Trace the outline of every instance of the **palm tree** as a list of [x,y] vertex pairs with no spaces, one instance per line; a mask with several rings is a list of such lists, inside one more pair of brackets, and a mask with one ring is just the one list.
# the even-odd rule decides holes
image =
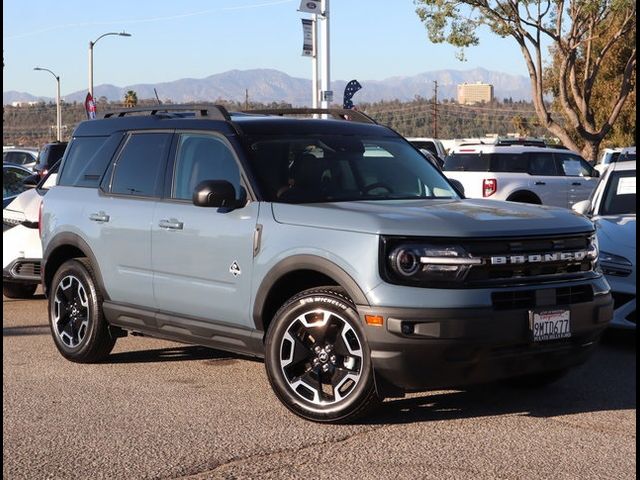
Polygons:
[[124,106],[127,108],[132,108],[136,106],[138,102],[137,94],[134,90],[130,90],[126,92],[124,99]]

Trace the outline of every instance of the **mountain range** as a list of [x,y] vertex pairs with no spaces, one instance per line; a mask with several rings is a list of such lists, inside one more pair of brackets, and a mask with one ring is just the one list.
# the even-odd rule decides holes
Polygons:
[[[126,91],[131,90],[136,91],[138,99],[155,98],[154,87],[161,100],[170,100],[176,103],[203,101],[229,100],[244,102],[247,89],[250,101],[265,103],[284,102],[297,106],[310,105],[311,80],[293,77],[274,69],[253,69],[249,70],[234,70],[212,75],[202,79],[186,78],[173,81],[153,84],[135,84],[122,87],[106,84],[99,85],[94,88],[95,98],[105,97],[110,101],[122,101]],[[443,70],[426,72],[412,76],[398,76],[380,80],[358,80],[363,87],[353,98],[354,103],[387,100],[411,100],[418,96],[431,99],[434,89],[434,81],[438,81],[438,99],[456,99],[457,85],[464,83],[489,83],[493,85],[495,98],[499,100],[510,98],[516,100],[531,100],[530,86],[528,77],[475,68],[470,70]],[[44,101],[54,101],[47,97],[37,97],[25,92],[7,91],[2,93],[4,106],[13,102]],[[348,80],[337,80],[332,82],[335,103],[341,103],[343,92]],[[62,97],[67,102],[84,102],[86,89]]]

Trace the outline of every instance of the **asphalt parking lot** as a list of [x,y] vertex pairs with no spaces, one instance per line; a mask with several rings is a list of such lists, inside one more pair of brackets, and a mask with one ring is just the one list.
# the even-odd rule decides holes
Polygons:
[[262,363],[208,349],[131,336],[120,340],[106,364],[76,365],[61,358],[51,341],[46,314],[46,301],[41,295],[33,300],[3,300],[3,478],[109,479],[122,478],[282,478],[509,479],[550,478],[555,479],[636,478],[636,344],[618,335],[605,341],[590,361],[553,386],[537,391],[492,386],[463,391],[430,392],[386,402],[376,414],[356,425],[340,426],[316,425],[293,416],[280,404],[270,390]]

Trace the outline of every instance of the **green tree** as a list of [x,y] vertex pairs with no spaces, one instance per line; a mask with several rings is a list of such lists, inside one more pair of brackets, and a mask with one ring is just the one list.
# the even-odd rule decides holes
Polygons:
[[134,90],[131,90],[127,91],[124,97],[124,106],[127,108],[132,108],[136,106],[138,102],[137,94]]
[[[426,27],[431,41],[435,43],[448,43],[462,49],[479,44],[478,28],[486,26],[499,36],[512,38],[519,46],[529,73],[535,110],[540,124],[570,148],[581,151],[586,159],[595,160],[600,143],[612,130],[635,86],[636,49],[635,44],[636,18],[636,0],[414,0],[417,14]],[[603,67],[612,62],[616,65],[611,68],[620,72],[615,84],[609,85],[612,92],[606,99],[595,98],[601,84],[612,82],[603,75]],[[566,121],[562,122],[552,116],[550,107],[543,98],[548,87],[555,93],[558,105]],[[615,57],[611,54],[621,45],[629,45],[627,54]],[[552,53],[552,62],[546,61],[543,51],[548,47]],[[593,105],[600,100],[606,101],[597,115]]]

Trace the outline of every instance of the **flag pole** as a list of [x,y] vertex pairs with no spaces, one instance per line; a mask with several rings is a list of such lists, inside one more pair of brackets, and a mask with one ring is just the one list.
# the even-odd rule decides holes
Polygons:
[[317,26],[318,19],[317,15],[313,13],[312,18],[312,42],[313,47],[312,62],[312,108],[318,108],[318,53],[317,49],[318,37],[318,24]]

